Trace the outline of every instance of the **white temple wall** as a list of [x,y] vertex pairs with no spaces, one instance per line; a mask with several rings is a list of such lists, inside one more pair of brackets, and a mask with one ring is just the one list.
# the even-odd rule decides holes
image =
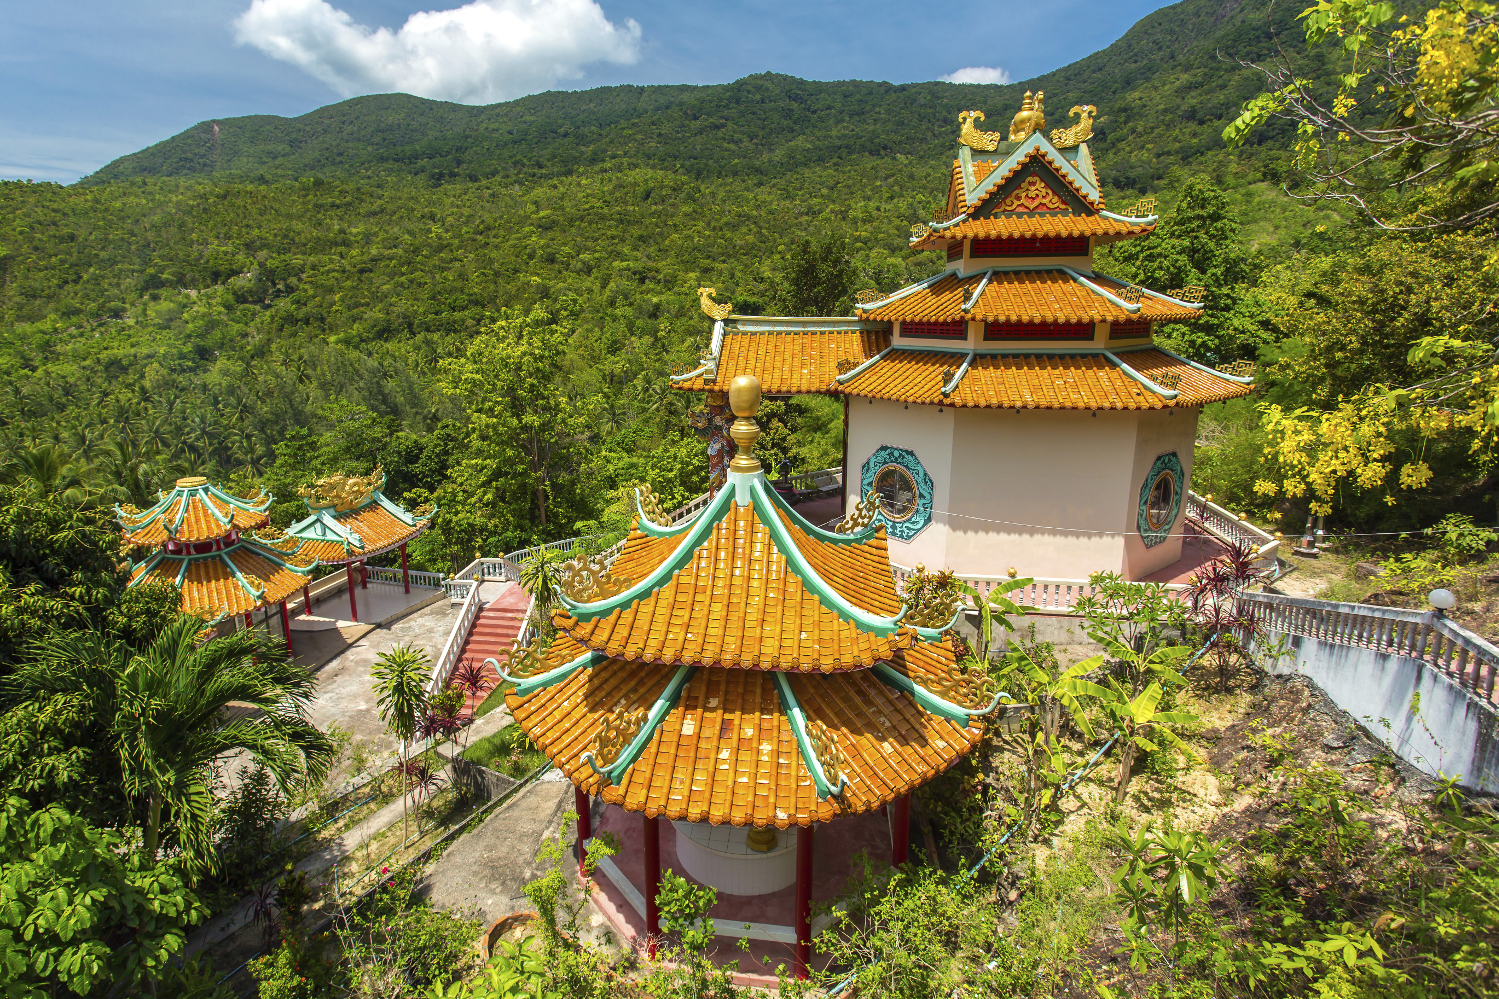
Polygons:
[[[1190,486],[1193,454],[1199,409],[1172,410],[1139,412],[1127,504],[1126,535],[1124,548],[1125,574],[1128,579],[1137,580],[1178,560],[1181,556],[1186,509],[1185,495]],[[1185,474],[1178,512],[1171,526],[1169,539],[1147,549],[1137,530],[1137,514],[1145,481],[1159,456],[1175,452]]]
[[931,568],[943,568],[946,557],[947,520],[938,512],[948,510],[950,483],[952,479],[952,439],[955,410],[949,407],[912,405],[907,409],[904,403],[853,397],[850,402],[847,452],[849,464],[845,477],[845,510],[851,512],[859,500],[863,467],[878,448],[885,446],[907,449],[915,453],[933,483],[932,521],[909,541],[889,537],[889,554],[892,561],[909,568],[920,562]]
[[1020,576],[1043,578],[1085,578],[1094,571],[1120,571],[1123,565],[1122,518],[1119,495],[1129,480],[1134,460],[1135,414],[1029,410],[1020,412],[973,409],[958,412],[953,440],[953,467],[946,567],[967,575],[1002,575],[1012,565]]

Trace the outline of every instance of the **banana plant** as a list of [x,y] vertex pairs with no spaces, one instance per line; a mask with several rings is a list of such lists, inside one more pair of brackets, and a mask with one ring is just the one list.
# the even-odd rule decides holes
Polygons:
[[1102,706],[1116,722],[1119,728],[1119,767],[1114,801],[1122,803],[1125,799],[1134,760],[1139,750],[1154,752],[1160,749],[1157,739],[1179,750],[1185,755],[1200,762],[1201,756],[1183,741],[1172,728],[1197,722],[1197,716],[1187,712],[1157,710],[1164,693],[1160,682],[1153,681],[1139,694],[1131,698],[1128,691],[1114,679],[1110,677],[1108,695],[1102,699]]
[[1064,709],[1090,741],[1096,735],[1084,709],[1084,697],[1107,698],[1110,690],[1084,678],[1103,664],[1103,656],[1090,657],[1062,670],[1049,645],[1027,645],[1008,653],[998,668],[997,679],[1020,700],[1031,705],[1033,710],[1026,719],[1023,785],[1015,790],[1021,808],[1012,810],[1011,818],[1023,820],[1026,836],[1030,836],[1040,818],[1051,806],[1068,770],[1058,737]]
[[971,598],[980,616],[980,646],[978,650],[979,660],[987,662],[989,648],[993,640],[993,630],[996,622],[1007,631],[1016,630],[1009,617],[1025,616],[1025,610],[1004,595],[1032,584],[1035,579],[1026,577],[1006,581],[990,589],[987,594],[982,594],[972,585],[960,582],[955,584],[955,589]]

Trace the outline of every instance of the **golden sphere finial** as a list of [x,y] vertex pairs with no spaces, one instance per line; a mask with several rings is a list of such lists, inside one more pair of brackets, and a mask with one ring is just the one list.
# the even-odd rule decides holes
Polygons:
[[761,431],[754,420],[761,401],[761,387],[757,378],[749,374],[742,374],[731,380],[728,391],[728,400],[730,408],[737,418],[730,427],[729,434],[736,444],[737,451],[728,468],[732,472],[759,473],[762,469],[761,461],[754,455],[754,444]]
[[735,377],[730,383],[728,393],[730,407],[735,416],[743,418],[753,418],[757,413],[761,400],[762,393],[760,383],[754,375],[742,374]]

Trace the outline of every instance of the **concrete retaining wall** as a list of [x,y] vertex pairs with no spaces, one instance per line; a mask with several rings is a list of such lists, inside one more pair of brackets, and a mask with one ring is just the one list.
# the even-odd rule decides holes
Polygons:
[[1430,665],[1405,656],[1336,644],[1302,636],[1285,636],[1293,657],[1276,663],[1271,671],[1278,674],[1303,674],[1317,684],[1340,707],[1359,720],[1395,754],[1429,775],[1460,775],[1463,787],[1499,794],[1499,713]]

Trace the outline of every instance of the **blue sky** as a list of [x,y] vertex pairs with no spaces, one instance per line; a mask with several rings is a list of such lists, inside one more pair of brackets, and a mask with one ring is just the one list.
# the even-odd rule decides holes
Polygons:
[[898,3],[881,0],[761,0],[691,3],[680,0],[298,0],[4,0],[0,43],[0,177],[70,182],[110,161],[208,119],[253,114],[295,116],[355,94],[397,91],[479,105],[549,89],[577,89],[621,83],[722,83],[767,70],[813,79],[933,80],[958,75],[979,82],[1028,79],[1103,48],[1161,3],[1144,0],[1082,0]]

